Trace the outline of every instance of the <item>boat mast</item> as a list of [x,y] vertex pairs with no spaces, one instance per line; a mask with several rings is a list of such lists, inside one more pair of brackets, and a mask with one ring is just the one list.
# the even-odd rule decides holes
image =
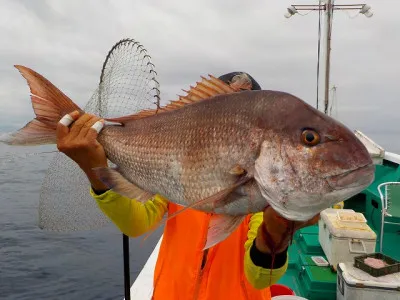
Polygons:
[[[336,10],[358,10],[359,13],[363,14],[367,17],[372,17],[373,14],[369,5],[363,4],[334,5],[334,1],[336,0],[319,0],[319,5],[292,5],[287,8],[287,12],[285,15],[286,18],[289,18],[295,14],[301,15],[300,11],[324,11],[325,21],[323,39],[324,37],[324,44],[325,48],[324,53],[325,58],[324,61],[325,78],[324,83],[324,113],[327,114],[329,105],[330,75],[331,51],[331,44],[332,22],[333,12]],[[317,109],[318,107],[318,101],[319,95],[317,95]]]

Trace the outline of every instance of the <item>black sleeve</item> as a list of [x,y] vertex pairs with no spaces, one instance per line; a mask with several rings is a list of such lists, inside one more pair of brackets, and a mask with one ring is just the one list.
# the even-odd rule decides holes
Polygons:
[[110,189],[101,190],[97,190],[92,187],[91,187],[94,193],[99,196],[100,195],[101,195],[108,191]]
[[283,252],[276,254],[274,258],[271,254],[264,253],[258,250],[255,244],[255,238],[250,249],[250,257],[252,261],[256,266],[268,269],[277,269],[282,267],[285,265],[287,258],[287,248]]

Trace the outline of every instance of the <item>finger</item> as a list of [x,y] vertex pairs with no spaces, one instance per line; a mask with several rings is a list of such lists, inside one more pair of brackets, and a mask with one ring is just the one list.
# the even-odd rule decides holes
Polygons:
[[305,228],[303,227],[311,226],[315,224],[319,221],[320,216],[318,213],[317,215],[310,219],[306,221],[302,222],[298,224],[298,229]]
[[86,137],[88,133],[91,129],[91,128],[96,122],[100,120],[101,119],[97,117],[93,117],[84,124],[81,129],[79,133],[79,137],[83,137],[82,138]]
[[70,131],[72,136],[77,137],[80,133],[80,132],[86,123],[90,120],[96,116],[94,116],[89,114],[85,114],[82,116],[76,121],[72,124]]
[[98,135],[104,126],[104,120],[102,119],[97,121],[90,127],[90,128],[87,134],[87,138],[90,139],[96,139]]
[[79,111],[75,111],[73,112],[65,115],[58,123],[56,128],[56,132],[57,140],[64,138],[70,131],[69,125],[79,118]]
[[71,125],[75,120],[68,114],[64,115],[59,122],[61,124],[65,126],[65,127],[69,127],[69,125]]
[[317,215],[313,217],[313,218],[308,221],[309,226],[310,225],[313,225],[317,223],[319,221],[320,217],[320,216],[318,213]]

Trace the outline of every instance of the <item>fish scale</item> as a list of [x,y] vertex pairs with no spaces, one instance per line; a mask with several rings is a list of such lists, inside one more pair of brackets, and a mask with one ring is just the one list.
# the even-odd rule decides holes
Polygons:
[[[254,164],[255,156],[248,150],[249,138],[248,132],[252,129],[252,124],[247,122],[248,118],[234,117],[251,113],[247,108],[253,102],[244,94],[234,99],[218,96],[212,100],[214,105],[192,105],[177,111],[171,112],[141,120],[135,120],[133,124],[127,124],[122,127],[111,127],[105,128],[98,138],[103,145],[109,159],[119,166],[121,173],[126,174],[127,179],[142,188],[154,193],[159,193],[181,205],[187,205],[204,198],[208,197],[233,184],[237,179],[228,172],[233,165],[245,163],[249,165]],[[130,151],[121,151],[122,146],[118,141],[118,136],[135,136],[125,147],[129,147]],[[150,128],[146,126],[152,118],[158,118]],[[243,202],[243,214],[249,210]],[[232,112],[232,107],[237,107],[236,112]]]
[[[142,202],[150,199],[155,193],[185,207],[212,213],[206,248],[223,240],[240,224],[246,214],[262,211],[268,204],[285,219],[303,221],[310,219],[324,209],[338,202],[346,200],[366,188],[374,180],[374,166],[366,148],[346,126],[317,110],[294,95],[278,91],[241,91],[210,75],[209,79],[204,78],[184,96],[162,108],[142,111],[138,114],[105,120],[121,125],[107,125],[98,137],[109,159],[119,167],[115,170],[110,168],[92,169],[105,184],[119,194]],[[31,145],[57,142],[55,129],[62,116],[76,110],[84,112],[45,78],[32,70],[22,66],[16,66],[29,83],[36,118],[11,136],[6,142],[12,145]],[[185,213],[183,208],[177,213]]]

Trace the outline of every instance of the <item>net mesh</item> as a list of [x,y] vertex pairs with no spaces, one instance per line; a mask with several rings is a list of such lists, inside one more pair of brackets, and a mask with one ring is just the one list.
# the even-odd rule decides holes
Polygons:
[[[155,68],[145,48],[139,42],[132,39],[124,39],[115,44],[106,56],[101,73],[99,85],[83,110],[87,112],[106,118],[118,117],[134,113],[144,109],[152,109],[159,107],[160,93]],[[96,203],[89,193],[90,184],[83,171],[70,159],[62,153],[57,153],[51,162],[42,185],[39,204],[39,228],[55,231],[70,231],[96,229],[110,223],[109,219],[101,212]]]

